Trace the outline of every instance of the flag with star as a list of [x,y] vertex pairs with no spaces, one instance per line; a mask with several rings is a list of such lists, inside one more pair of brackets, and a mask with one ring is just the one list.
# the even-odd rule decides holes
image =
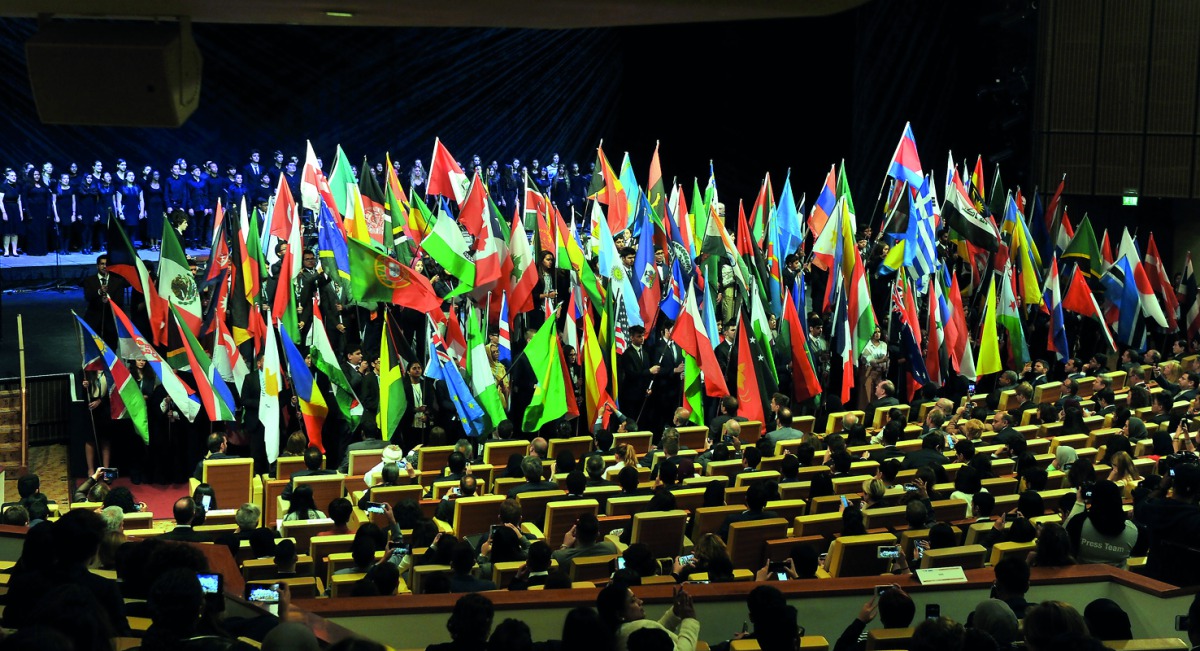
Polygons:
[[425,371],[425,376],[435,380],[443,381],[450,398],[454,405],[466,434],[471,437],[481,437],[486,431],[486,414],[480,403],[471,392],[455,364],[443,362],[449,356],[431,318],[429,324],[429,344],[430,348],[429,361]]
[[769,403],[770,395],[775,391],[765,392],[766,385],[764,381],[770,378],[765,366],[766,359],[756,337],[745,327],[750,317],[744,316],[739,322],[736,368],[737,397],[739,401],[738,414],[750,420],[764,422],[765,415],[763,406]]

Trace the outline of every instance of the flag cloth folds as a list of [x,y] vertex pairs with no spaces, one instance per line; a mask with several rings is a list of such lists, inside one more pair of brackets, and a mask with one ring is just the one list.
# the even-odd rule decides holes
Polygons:
[[751,348],[750,341],[751,337],[746,327],[747,318],[739,320],[737,359],[736,365],[737,395],[739,403],[738,415],[743,416],[749,420],[764,422],[764,406],[766,402],[763,397],[755,355]]
[[1050,315],[1050,327],[1048,333],[1048,350],[1053,350],[1060,361],[1065,361],[1070,355],[1069,345],[1065,325],[1062,302],[1062,298],[1057,257],[1053,257],[1051,263],[1051,267],[1045,283],[1043,309]]
[[469,179],[445,146],[440,142],[440,138],[435,138],[435,144],[428,176],[426,194],[432,196],[440,196],[453,199],[457,204],[461,204],[466,196]]
[[893,311],[897,314],[900,328],[900,338],[904,353],[908,360],[909,390],[908,395],[910,400],[914,390],[928,382],[927,368],[921,350],[922,338],[919,319],[909,283],[905,275],[901,272],[892,295]]
[[468,245],[457,223],[450,216],[448,207],[443,201],[432,230],[422,242],[422,246],[427,253],[444,268],[446,272],[458,280],[458,285],[444,298],[448,299],[471,291],[475,288],[476,268],[472,261],[467,258]]
[[[173,306],[179,311],[182,322],[193,335],[199,332],[202,321],[200,296],[184,250],[173,227],[169,223],[164,226],[160,260],[158,267],[158,285],[157,292],[160,300]],[[167,310],[160,308],[155,314],[167,315]],[[166,319],[160,323],[162,328],[166,330]]]
[[1104,262],[1090,221],[1086,213],[1083,219],[1075,230],[1075,234],[1066,248],[1060,256],[1064,263],[1072,260],[1086,274],[1098,279],[1104,273]]
[[918,154],[917,147],[910,123],[906,122],[903,132],[890,163],[887,175],[900,181],[908,183],[911,187],[916,188],[921,186],[924,177]]
[[1132,272],[1133,283],[1137,290],[1142,312],[1161,327],[1167,327],[1169,322],[1164,313],[1159,301],[1155,296],[1155,291],[1141,256],[1127,228],[1124,228],[1118,250],[1118,256],[1123,257],[1128,261]]
[[356,428],[363,412],[362,405],[353,390],[328,337],[319,303],[314,300],[313,309],[313,323],[310,329],[311,345],[309,352],[312,357],[314,366],[330,380],[330,387],[339,410],[348,423],[351,431]]
[[1020,307],[1017,302],[1013,288],[1013,280],[1011,266],[1006,266],[1002,280],[996,315],[997,322],[1007,330],[1009,347],[1012,360],[1017,367],[1021,367],[1030,360],[1028,349],[1025,339],[1023,325],[1020,315]]
[[1083,316],[1092,318],[1098,321],[1112,350],[1118,350],[1107,322],[1101,309],[1086,281],[1086,273],[1081,271],[1077,268],[1073,274],[1066,293],[1061,300],[1063,309],[1074,312]]
[[813,365],[805,331],[802,325],[794,300],[785,299],[783,318],[780,323],[780,341],[787,346],[792,370],[793,398],[801,403],[820,394],[823,391]]
[[192,389],[185,384],[152,346],[135,327],[129,318],[115,303],[111,303],[117,332],[119,355],[125,359],[143,359],[153,371],[169,397],[189,422],[193,422],[201,407],[199,400]]
[[322,433],[324,423],[328,412],[328,408],[311,372],[308,368],[303,355],[289,337],[283,335],[281,323],[281,340],[288,366],[288,372],[292,382],[293,391],[298,400],[301,413],[310,444],[325,452]]
[[629,202],[626,188],[624,188],[618,174],[611,166],[603,151],[601,142],[597,149],[597,158],[591,184],[587,191],[589,198],[594,198],[597,202],[608,206],[607,222],[612,233],[616,233],[626,228],[629,217]]
[[603,426],[607,427],[608,413],[606,407],[616,407],[615,403],[608,391],[608,372],[590,309],[584,313],[584,333],[583,350],[585,389],[585,412],[589,428],[598,422]]
[[397,261],[377,251],[370,246],[351,237],[349,241],[349,256],[351,268],[350,296],[356,302],[364,303],[382,302],[405,306],[426,313],[441,309],[442,299],[437,296],[428,279]]
[[556,319],[548,317],[526,347],[525,352],[537,381],[532,399],[523,416],[522,429],[527,432],[538,432],[542,427],[567,413],[566,384],[562,381],[563,367],[556,329]]
[[148,412],[141,389],[133,379],[128,368],[115,354],[99,335],[80,317],[73,313],[80,327],[81,338],[85,338],[85,360],[99,356],[103,365],[95,364],[92,368],[103,369],[112,378],[109,399],[113,419],[128,417],[132,423],[136,432],[143,442],[149,444]]
[[193,377],[197,384],[198,394],[211,422],[235,420],[235,402],[227,385],[195,337],[186,327],[178,309],[172,303],[171,312],[175,318],[176,326],[184,342],[184,347]]
[[831,168],[825,179],[820,192],[814,202],[813,207],[808,219],[809,229],[815,238],[819,238],[823,232],[827,223],[832,216],[837,201],[836,182],[836,165],[831,165]]
[[[149,324],[160,323],[165,315],[158,313],[163,307],[144,261],[137,255],[118,219],[109,218],[107,230],[107,243],[108,271],[124,278],[134,290],[144,294],[144,302]],[[157,330],[150,334],[156,337],[156,343],[162,343],[158,338],[159,334]]]
[[1179,302],[1156,244],[1153,233],[1150,233],[1145,260],[1143,265],[1150,285],[1161,298],[1168,329],[1172,332],[1179,330],[1178,316],[1179,308]]
[[673,340],[685,352],[698,362],[699,370],[703,372],[705,394],[711,397],[723,397],[731,394],[724,377],[724,372],[716,358],[713,346],[704,321],[699,312],[696,299],[697,287],[693,279],[693,284],[689,289],[673,333]]
[[957,172],[955,171],[943,205],[941,214],[947,226],[956,232],[970,244],[987,251],[996,252],[999,248],[999,238],[994,226],[988,219],[979,212],[967,193]]
[[466,370],[470,378],[471,391],[489,419],[483,432],[487,433],[494,430],[506,417],[504,403],[492,371],[492,366],[488,357],[486,332],[480,321],[480,315],[472,313],[469,317],[467,337],[468,354]]
[[431,335],[429,342],[430,350],[428,363],[425,369],[425,376],[443,382],[449,398],[454,405],[464,431],[468,437],[476,438],[484,435],[486,414],[467,386],[456,364],[444,362],[445,350],[439,350],[439,339]]
[[382,440],[389,441],[395,434],[403,415],[407,408],[407,400],[402,386],[405,362],[398,355],[390,321],[389,311],[385,310],[380,347],[380,362],[379,381],[380,387],[379,410],[377,417],[377,424],[381,433]]
[[1002,371],[999,349],[997,327],[997,318],[995,276],[989,280],[989,287],[984,307],[985,313],[983,318],[978,361],[976,368],[977,374],[981,376]]
[[280,447],[280,405],[279,398],[283,384],[283,372],[274,327],[267,327],[264,340],[263,364],[261,369],[259,406],[257,417],[264,429],[264,446],[268,461],[273,462],[277,459]]
[[357,182],[354,177],[351,163],[339,144],[336,149],[334,164],[328,179],[329,190],[338,213],[344,217],[348,216],[353,209],[354,195],[357,189]]

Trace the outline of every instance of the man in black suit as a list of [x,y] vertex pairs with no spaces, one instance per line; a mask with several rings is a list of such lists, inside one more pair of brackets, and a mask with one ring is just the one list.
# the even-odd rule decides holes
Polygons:
[[737,415],[739,404],[739,400],[734,396],[730,395],[722,399],[718,408],[720,414],[710,422],[708,438],[711,442],[715,443],[720,442],[723,428],[725,423],[730,420],[735,420],[743,423],[749,419]]
[[[1094,393],[1093,397],[1096,403],[1096,413],[1099,415],[1105,415],[1114,414],[1116,411],[1115,397],[1114,392],[1110,389],[1106,388]],[[1181,377],[1181,384],[1184,380]]]
[[1038,405],[1032,401],[1033,393],[1033,388],[1028,382],[1022,382],[1015,387],[1014,393],[1017,403],[1017,405],[1009,410],[1015,414],[1018,424],[1024,412],[1029,411],[1036,411]]
[[945,434],[939,430],[932,430],[922,438],[922,447],[905,455],[902,464],[902,468],[908,470],[928,466],[932,468],[941,475],[945,472],[941,469],[946,460],[941,450],[945,443]]
[[1008,412],[997,412],[993,418],[993,429],[996,433],[995,442],[1005,445],[1010,451],[1023,450],[1025,446],[1025,437],[1014,429],[1015,417]]
[[893,383],[889,380],[885,380],[876,384],[875,399],[869,403],[866,412],[866,423],[870,424],[874,424],[874,415],[877,409],[890,407],[898,405],[899,401],[895,396],[895,388]]
[[248,164],[243,169],[243,176],[248,182],[257,184],[261,179],[266,170],[265,166],[260,163],[260,154],[258,149],[251,150]]
[[1083,367],[1082,363],[1077,357],[1070,357],[1064,363],[1064,373],[1066,374],[1066,378],[1073,380],[1078,380],[1087,376],[1082,369]]
[[309,446],[305,451],[303,457],[304,457],[305,469],[293,473],[289,479],[288,485],[284,490],[281,496],[283,500],[289,501],[294,487],[294,480],[296,477],[317,476],[324,476],[338,474],[337,471],[323,468],[324,456],[318,448],[314,446]]
[[1028,370],[1023,374],[1022,381],[1028,383],[1032,386],[1036,387],[1047,382],[1047,378],[1048,364],[1043,360],[1039,359],[1031,363]]
[[723,541],[728,539],[730,526],[734,523],[774,518],[778,517],[777,513],[764,509],[770,497],[766,481],[760,481],[751,485],[746,494],[746,500],[747,510],[737,514],[732,514],[727,517],[716,533]]
[[897,447],[898,442],[902,436],[904,431],[904,424],[897,421],[888,421],[885,425],[881,433],[881,438],[884,449],[877,451],[872,451],[870,455],[870,460],[881,462],[891,458],[905,457],[904,452],[900,451]]
[[618,359],[619,387],[619,400],[623,411],[630,414],[637,420],[641,420],[650,389],[650,383],[660,371],[661,367],[655,358],[653,349],[645,344],[645,329],[641,326],[632,326],[629,330],[630,340],[628,346]]
[[1170,383],[1163,374],[1160,367],[1156,367],[1155,371],[1157,383],[1162,386],[1165,392],[1172,395],[1173,401],[1189,401],[1195,398],[1197,394],[1197,377],[1195,373],[1189,371],[1184,373],[1181,377],[1178,383]]
[[615,484],[605,478],[605,472],[607,465],[603,455],[598,453],[594,453],[587,457],[585,464],[585,469],[587,476],[587,481],[586,486],[591,487],[614,486]]
[[657,433],[662,432],[666,424],[671,422],[675,408],[681,403],[683,381],[684,361],[681,349],[673,340],[673,332],[674,324],[664,318],[662,333],[658,345],[654,347],[652,354],[659,371],[655,374],[649,400],[651,407],[650,412],[643,420],[647,429],[655,433],[655,438],[659,438]]
[[[463,452],[455,450],[447,458],[447,472],[442,476],[435,479],[435,482],[443,482],[460,480],[467,476],[467,458]],[[434,486],[431,484],[426,493],[427,498],[433,497]]]
[[541,459],[533,454],[524,458],[521,465],[523,475],[526,482],[513,487],[507,493],[508,498],[515,499],[522,493],[527,492],[553,490],[559,489],[556,482],[543,480],[543,465]]
[[173,507],[173,513],[176,524],[174,528],[161,536],[161,540],[166,540],[186,542],[204,542],[208,540],[207,536],[194,530],[192,524],[197,514],[197,505],[191,497],[182,497],[176,501]]
[[230,455],[226,453],[228,443],[226,437],[221,433],[214,433],[209,435],[207,442],[208,453],[204,459],[197,463],[193,473],[193,478],[199,481],[203,481],[203,464],[205,460],[233,459],[240,458],[236,455]]
[[733,387],[737,386],[736,379],[736,368],[733,368],[731,363],[733,354],[733,343],[736,336],[737,330],[736,324],[728,323],[721,327],[721,335],[722,341],[715,347],[714,352],[716,358],[719,366],[722,370],[728,386]]
[[123,278],[108,272],[108,255],[97,256],[96,263],[97,273],[84,278],[82,282],[83,295],[87,305],[84,316],[86,322],[111,346],[116,346],[117,340],[110,300],[115,297],[117,301],[121,301],[127,284]]
[[472,573],[476,560],[476,552],[469,542],[462,540],[457,543],[452,550],[451,563],[452,573],[450,577],[450,593],[467,593],[487,591],[496,589],[495,583],[489,579],[476,578]]
[[435,511],[435,518],[453,527],[454,522],[455,500],[464,497],[471,497],[476,495],[477,487],[477,481],[474,476],[468,475],[459,478],[459,491],[457,495],[452,495],[450,491],[445,494],[438,505]]
[[988,395],[986,400],[988,408],[993,411],[998,410],[1001,392],[1010,388],[1017,383],[1018,377],[1014,371],[1008,370],[1000,374],[997,381],[997,385]]
[[1169,423],[1171,419],[1170,413],[1173,403],[1172,397],[1164,391],[1152,395],[1151,412],[1147,422],[1158,424],[1160,428],[1169,427]]

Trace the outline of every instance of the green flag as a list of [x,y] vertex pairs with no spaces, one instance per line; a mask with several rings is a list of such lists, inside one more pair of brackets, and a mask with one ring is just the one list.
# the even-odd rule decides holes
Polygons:
[[544,425],[565,415],[567,411],[566,388],[562,380],[562,364],[557,335],[555,318],[548,317],[524,351],[538,381],[532,399],[523,416],[522,426],[525,432],[538,432]]
[[485,434],[495,429],[501,421],[506,418],[504,406],[499,389],[496,384],[486,347],[487,343],[486,334],[480,323],[478,310],[472,306],[472,313],[469,317],[467,341],[468,352],[467,361],[467,372],[470,378],[470,387],[488,417],[489,422]]
[[475,283],[475,264],[466,257],[468,246],[458,224],[448,216],[444,210],[440,210],[432,229],[422,242],[422,248],[452,276],[458,280],[458,285],[444,298],[448,299],[473,291]]
[[1103,274],[1102,257],[1093,228],[1086,214],[1077,227],[1073,238],[1061,256],[1062,261],[1073,261],[1079,266],[1080,270],[1098,279]]

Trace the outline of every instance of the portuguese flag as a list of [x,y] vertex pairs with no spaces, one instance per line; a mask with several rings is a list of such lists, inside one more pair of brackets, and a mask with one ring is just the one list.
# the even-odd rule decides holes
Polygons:
[[425,312],[441,310],[442,300],[435,293],[429,280],[405,265],[354,238],[348,238],[348,248],[351,271],[350,293],[354,301],[365,303],[381,302],[395,304]]

